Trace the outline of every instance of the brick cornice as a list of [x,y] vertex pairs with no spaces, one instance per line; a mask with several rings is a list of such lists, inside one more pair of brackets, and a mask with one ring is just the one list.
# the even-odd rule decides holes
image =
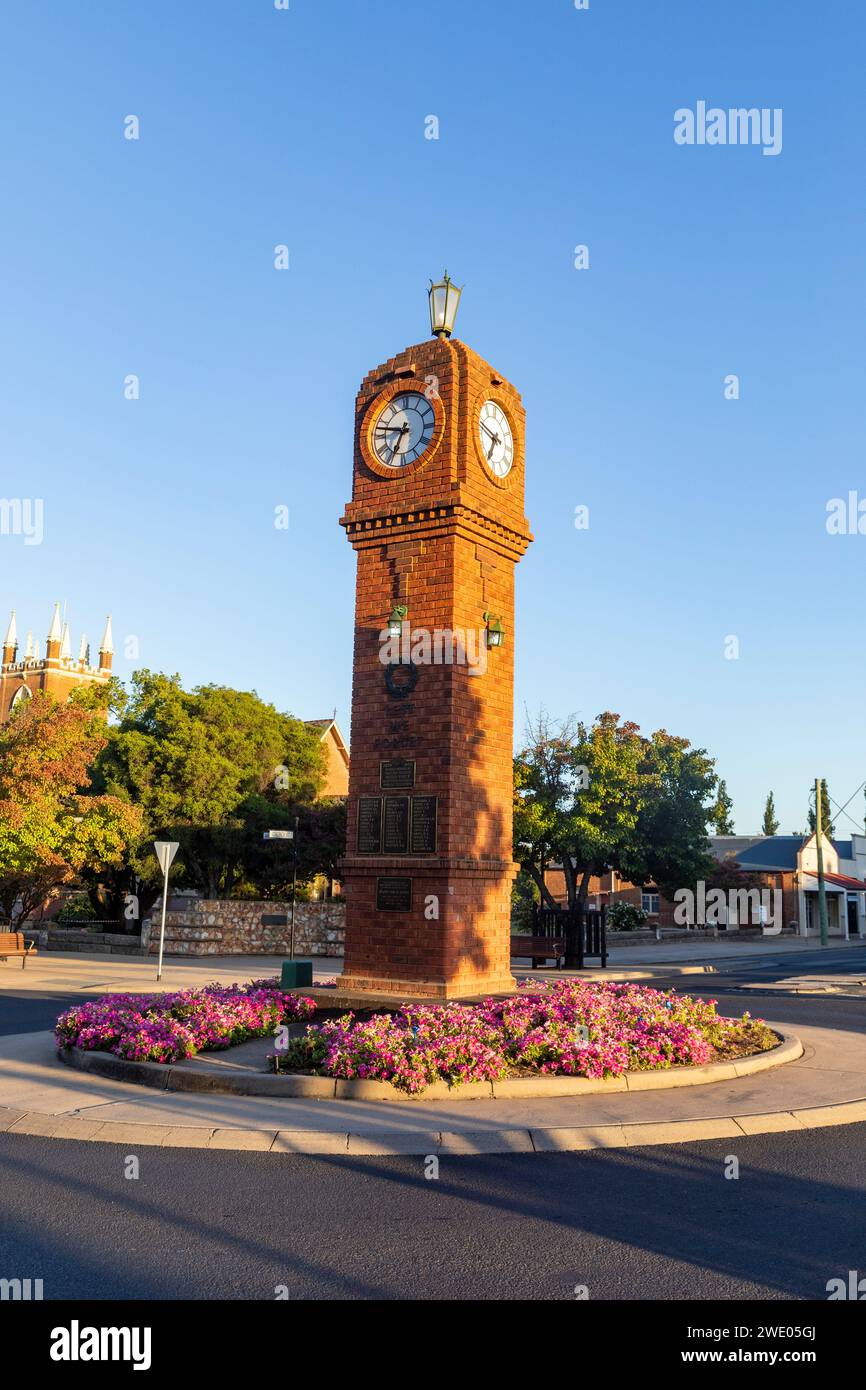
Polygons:
[[442,535],[461,535],[467,538],[480,539],[493,550],[516,561],[524,554],[533,537],[528,527],[518,530],[502,521],[489,516],[457,499],[453,498],[427,507],[402,511],[384,512],[379,508],[367,508],[348,506],[340,521],[352,546],[357,550],[379,545],[386,541]]

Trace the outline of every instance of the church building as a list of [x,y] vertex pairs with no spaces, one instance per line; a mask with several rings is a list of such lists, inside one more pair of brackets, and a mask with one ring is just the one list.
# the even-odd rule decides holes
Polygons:
[[19,654],[16,614],[12,612],[3,644],[0,668],[0,723],[6,722],[12,710],[38,692],[49,694],[64,703],[75,687],[90,683],[105,684],[111,676],[113,651],[111,617],[107,618],[98,653],[98,665],[91,665],[90,647],[86,637],[82,635],[77,658],[73,658],[68,622],[61,620],[60,604],[56,603],[45,647],[45,656],[40,656],[38,639],[35,643],[31,632],[27,633],[23,654]]

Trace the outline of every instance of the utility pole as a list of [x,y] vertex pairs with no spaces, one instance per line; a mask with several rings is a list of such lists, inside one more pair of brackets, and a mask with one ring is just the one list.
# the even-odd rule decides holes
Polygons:
[[817,867],[819,902],[820,930],[821,947],[828,946],[828,923],[822,841],[823,831],[822,802],[823,780],[817,777],[815,782],[816,812],[815,818],[816,830]]

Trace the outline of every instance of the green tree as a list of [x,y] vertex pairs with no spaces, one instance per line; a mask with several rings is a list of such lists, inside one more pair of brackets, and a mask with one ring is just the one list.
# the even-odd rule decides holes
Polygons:
[[[655,882],[663,892],[692,882],[707,865],[706,802],[716,784],[712,763],[703,750],[692,749],[687,741],[659,730],[647,739],[635,723],[621,723],[618,714],[602,713],[591,727],[571,721],[556,726],[543,714],[530,729],[528,743],[515,759],[514,854],[547,905],[554,905],[545,881],[545,870],[552,860],[562,865],[571,917],[585,905],[591,876],[615,868],[635,883]],[[576,959],[576,928],[573,924],[567,946],[567,964]]]
[[706,803],[716,783],[714,763],[704,749],[693,748],[689,741],[661,730],[654,733],[645,742],[645,757],[642,769],[642,799],[635,834],[620,858],[618,870],[634,883],[654,883],[665,897],[671,898],[676,890],[703,877],[712,863],[707,840],[708,811]]
[[779,826],[779,822],[776,816],[773,791],[768,794],[765,804],[762,827],[762,834],[769,836],[773,836],[777,834]]
[[726,781],[723,779],[718,782],[716,798],[710,810],[708,818],[717,835],[731,835],[735,833],[732,814],[733,804],[727,790]]
[[[835,832],[830,810],[830,801],[826,781],[821,779],[821,796],[822,826],[824,833],[831,838]],[[816,828],[815,793],[813,785],[810,797],[808,816],[809,833],[814,835]]]
[[137,807],[117,796],[93,794],[89,769],[109,739],[104,715],[93,701],[74,699],[61,704],[49,696],[39,694],[19,707],[0,730],[0,914],[10,919],[16,911],[22,921],[60,889],[87,872],[109,872],[122,864],[125,853],[141,834],[144,819]]
[[141,807],[147,828],[118,879],[103,883],[103,891],[115,901],[125,891],[139,891],[143,916],[159,890],[159,873],[150,841],[159,838],[178,840],[180,848],[172,878],[211,897],[228,897],[236,886],[248,879],[259,859],[261,826],[290,826],[293,807],[314,799],[325,774],[325,752],[317,735],[303,724],[259,699],[256,694],[213,685],[183,691],[179,679],[143,670],[133,675],[132,692],[96,765],[101,787]]
[[263,797],[254,797],[246,805],[246,833],[248,837],[243,853],[244,881],[237,889],[246,896],[282,901],[290,898],[292,883],[292,842],[264,842],[264,830],[294,827],[294,817],[298,817],[298,885],[305,886],[321,874],[332,880],[339,878],[339,862],[345,853],[346,839],[346,804],[343,798],[328,798],[309,804],[286,808]]

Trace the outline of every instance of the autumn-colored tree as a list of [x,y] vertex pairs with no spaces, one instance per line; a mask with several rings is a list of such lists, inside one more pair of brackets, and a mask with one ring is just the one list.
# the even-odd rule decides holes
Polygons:
[[23,920],[86,869],[98,871],[121,863],[127,848],[141,836],[144,821],[137,808],[112,795],[94,795],[91,789],[90,767],[108,739],[104,714],[85,696],[62,704],[42,693],[18,706],[0,732],[0,912],[5,918]]

